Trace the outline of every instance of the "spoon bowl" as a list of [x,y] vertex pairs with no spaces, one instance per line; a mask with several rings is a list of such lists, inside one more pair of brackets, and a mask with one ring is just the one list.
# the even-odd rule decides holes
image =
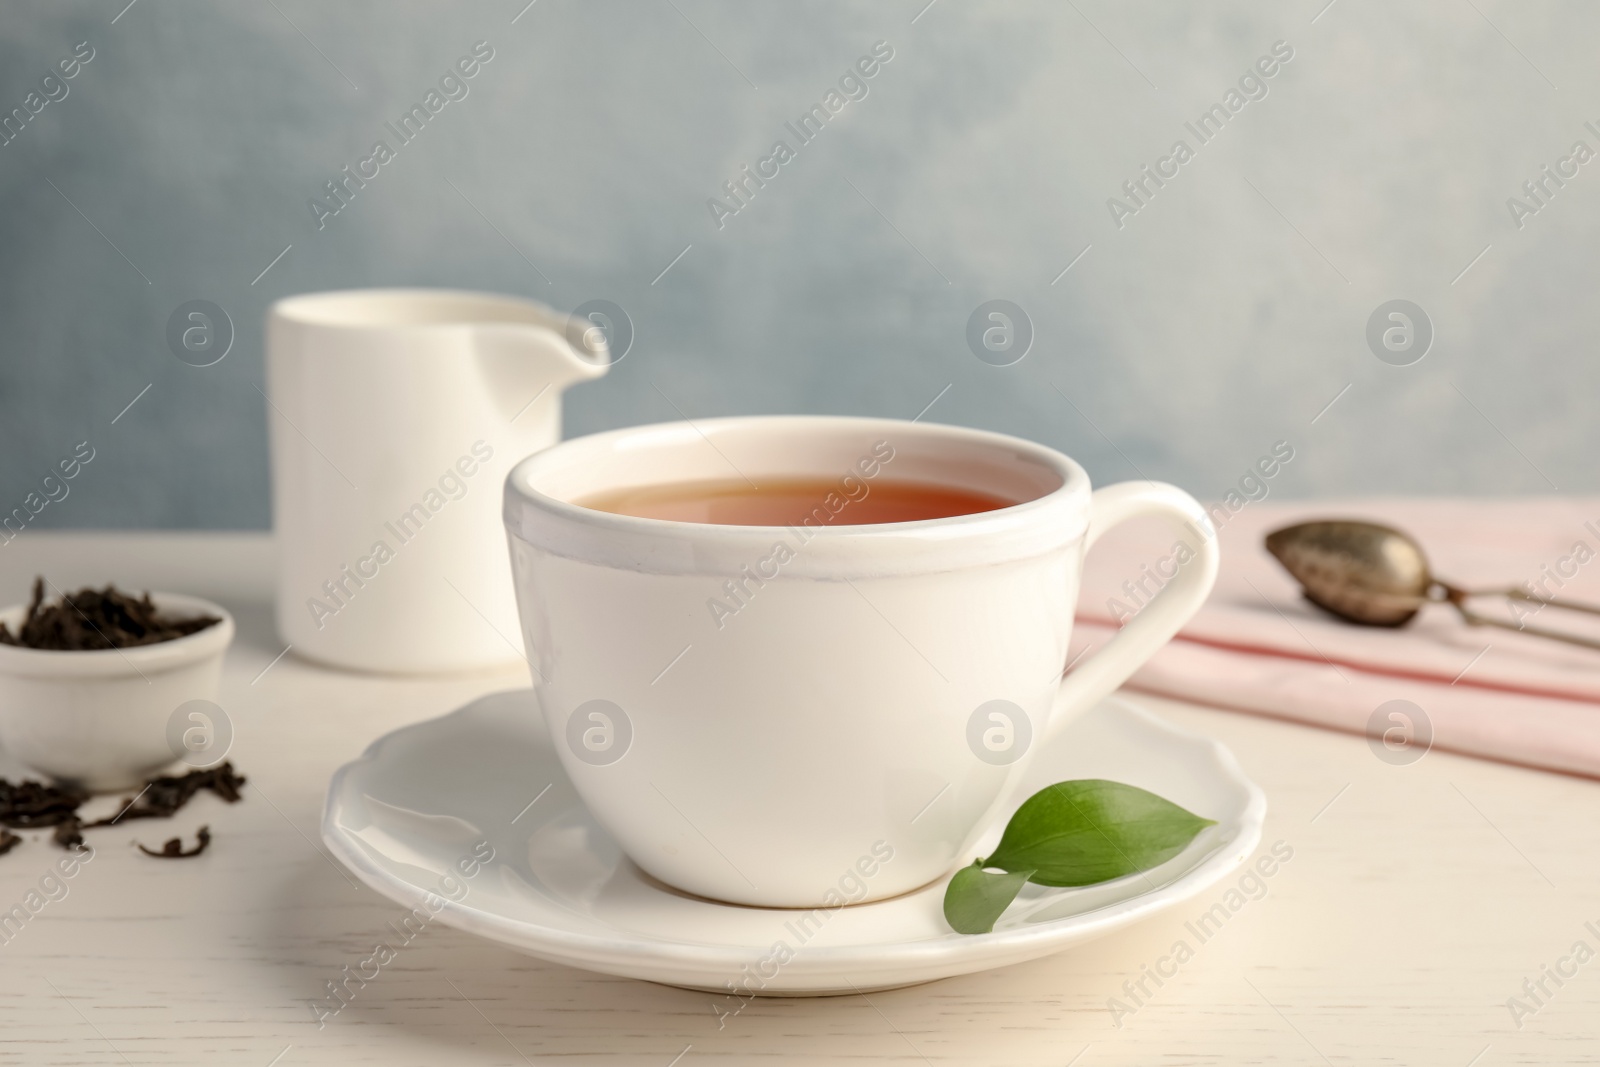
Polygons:
[[1466,590],[1432,575],[1420,545],[1407,534],[1388,526],[1356,520],[1322,520],[1282,528],[1266,535],[1265,546],[1301,585],[1305,598],[1337,617],[1357,624],[1392,628],[1405,625],[1428,603],[1449,603],[1468,625],[1493,627],[1599,650],[1600,638],[1530,625],[1522,616],[1513,621],[1481,613],[1468,606],[1469,599],[1492,596],[1535,605],[1534,611],[1549,607],[1600,617],[1600,606],[1535,594],[1530,587]]
[[1406,534],[1391,527],[1355,520],[1326,520],[1298,524],[1269,533],[1265,541],[1267,548],[1302,586],[1308,600],[1340,618],[1363,625],[1397,627],[1406,624],[1429,601],[1438,583],[1431,575],[1421,547]]

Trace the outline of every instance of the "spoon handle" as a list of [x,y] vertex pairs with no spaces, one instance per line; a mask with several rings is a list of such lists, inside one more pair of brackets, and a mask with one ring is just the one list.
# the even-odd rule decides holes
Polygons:
[[1540,597],[1529,593],[1523,589],[1514,587],[1500,592],[1509,599],[1591,614],[1600,615],[1600,605],[1588,604],[1555,597]]
[[[1472,611],[1456,600],[1455,606],[1468,625],[1479,626],[1485,625],[1559,641],[1587,648],[1600,650],[1600,640],[1524,624],[1522,625],[1482,615]],[[1593,608],[1575,608],[1575,610],[1586,610],[1594,612]]]

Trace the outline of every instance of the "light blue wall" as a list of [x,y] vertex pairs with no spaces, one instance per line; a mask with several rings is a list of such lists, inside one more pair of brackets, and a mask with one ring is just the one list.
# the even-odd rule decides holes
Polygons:
[[[1577,492],[1600,488],[1594,453],[1600,162],[1587,164],[1518,229],[1505,202],[1579,139],[1600,151],[1600,69],[1592,62],[1600,8],[1572,3],[1303,3],[979,3],[968,0],[762,4],[709,0],[559,0],[438,3],[40,2],[0,8],[0,112],[13,108],[81,40],[95,56],[0,154],[0,510],[10,510],[81,440],[97,454],[36,526],[261,527],[270,523],[260,324],[268,302],[287,293],[365,285],[450,285],[532,295],[564,310],[603,297],[630,311],[638,341],[609,377],[568,394],[569,433],[689,416],[752,412],[916,413],[948,386],[927,418],[1013,431],[1069,450],[1101,481],[1148,474],[1215,500],[1280,439],[1296,456],[1273,484],[1276,494]],[[306,202],[480,39],[495,50],[463,99],[452,103],[320,232]],[[706,205],[724,180],[767,155],[774,139],[880,39],[895,58],[720,231]],[[234,349],[215,367],[187,367],[166,350],[168,314],[191,298],[222,304],[238,327]],[[1428,357],[1408,368],[1380,363],[1363,339],[1369,313],[1397,296],[1425,307],[1438,333]],[[1037,332],[1031,352],[1013,367],[981,363],[964,341],[972,309],[993,297],[1021,304]],[[1184,129],[1281,39],[1294,55],[1207,145]],[[1119,229],[1106,200],[1181,137],[1196,155]]]

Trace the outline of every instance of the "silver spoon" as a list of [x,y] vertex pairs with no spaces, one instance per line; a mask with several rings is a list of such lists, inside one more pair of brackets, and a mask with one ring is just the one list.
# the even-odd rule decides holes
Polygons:
[[1340,618],[1366,626],[1402,627],[1428,603],[1451,603],[1470,626],[1488,625],[1600,650],[1598,640],[1480,615],[1465,604],[1468,599],[1481,596],[1502,596],[1508,599],[1599,615],[1600,606],[1537,596],[1517,587],[1469,591],[1432,576],[1420,545],[1405,533],[1387,526],[1355,520],[1330,520],[1297,524],[1267,534],[1265,546],[1302,586],[1306,599]]

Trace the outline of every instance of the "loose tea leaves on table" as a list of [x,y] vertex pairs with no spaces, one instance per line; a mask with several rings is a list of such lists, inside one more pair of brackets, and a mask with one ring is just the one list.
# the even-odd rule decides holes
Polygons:
[[208,826],[201,826],[197,833],[197,845],[193,850],[185,851],[182,846],[182,839],[177,837],[167,840],[160,851],[153,851],[140,844],[138,846],[139,850],[147,855],[159,858],[191,858],[199,855],[205,851],[211,840]]
[[[152,778],[138,795],[124,799],[116,814],[85,824],[76,812],[89,795],[81,791],[26,781],[15,785],[0,777],[0,826],[19,828],[55,828],[51,839],[59,846],[71,850],[84,846],[83,830],[115,825],[125,819],[170,818],[203,789],[209,790],[230,804],[242,799],[241,788],[248,780],[235,772],[230,760],[213,767],[181,775]],[[21,838],[0,829],[0,856],[10,850]],[[181,856],[197,855],[210,842],[209,828],[203,828],[201,843],[194,852],[181,852],[181,841],[176,845]]]
[[248,779],[236,774],[229,760],[214,767],[190,772],[182,776],[164,776],[152,779],[138,796],[124,799],[122,808],[112,817],[85,824],[85,828],[104,826],[124,820],[171,817],[202,789],[209,789],[226,802],[233,803],[241,799],[240,788]]
[[147,592],[139,599],[123,593],[110,584],[100,591],[87,587],[48,605],[44,603],[45,579],[37,576],[26,614],[15,635],[4,622],[0,622],[0,643],[43,650],[66,651],[96,651],[153,644],[183,637],[220,623],[219,617],[207,615],[177,618],[159,611]]
[[0,825],[23,829],[48,827],[76,821],[76,809],[88,798],[88,794],[77,789],[47,785],[29,780],[14,785],[0,777]]

